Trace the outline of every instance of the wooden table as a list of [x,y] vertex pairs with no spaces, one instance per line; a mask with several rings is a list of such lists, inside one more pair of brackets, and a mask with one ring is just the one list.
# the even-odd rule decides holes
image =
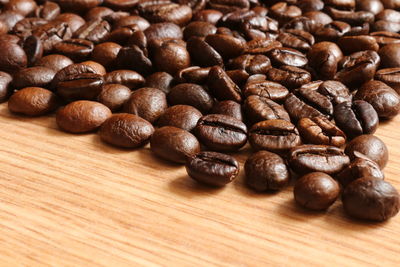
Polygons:
[[[170,164],[153,156],[148,147],[138,150],[124,150],[111,147],[101,142],[96,134],[72,135],[58,131],[54,117],[31,118],[15,116],[8,112],[6,105],[2,104],[0,108],[0,266],[159,266],[250,266],[339,265],[343,266],[360,265],[400,266],[400,215],[385,223],[370,223],[354,221],[346,217],[339,200],[325,213],[306,212],[294,204],[291,187],[277,194],[256,194],[243,186],[243,174],[233,183],[220,190],[210,189],[197,184],[188,178],[183,167]],[[400,117],[381,126],[376,134],[388,144],[391,160],[385,170],[386,178],[400,190]],[[249,152],[245,148],[238,157],[242,164]]]

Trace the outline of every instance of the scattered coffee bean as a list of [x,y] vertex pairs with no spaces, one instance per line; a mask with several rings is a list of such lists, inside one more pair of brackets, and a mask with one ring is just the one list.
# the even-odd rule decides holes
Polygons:
[[197,123],[202,116],[202,113],[194,107],[187,105],[176,105],[166,109],[164,113],[160,117],[157,122],[157,125],[161,127],[164,126],[173,126],[190,132],[196,127]]
[[123,85],[119,84],[107,84],[103,85],[101,90],[97,98],[98,102],[99,102],[110,108],[111,111],[117,111],[121,109],[124,104],[130,97],[132,92],[129,88]]

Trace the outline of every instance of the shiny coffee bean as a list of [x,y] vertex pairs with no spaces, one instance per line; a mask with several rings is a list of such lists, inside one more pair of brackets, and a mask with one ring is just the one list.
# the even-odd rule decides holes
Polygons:
[[73,61],[69,58],[65,56],[57,54],[53,54],[42,57],[35,62],[34,66],[38,66],[45,67],[52,69],[57,72],[66,67],[73,64]]
[[81,61],[86,59],[91,53],[94,47],[93,43],[90,41],[82,39],[70,39],[58,43],[53,46],[53,51],[56,53],[65,55],[75,61]]
[[242,69],[246,71],[247,73],[251,75],[256,74],[265,74],[271,66],[270,60],[267,56],[261,55],[255,55],[245,54],[243,55],[233,59],[228,63],[227,67],[230,69]]
[[183,31],[183,35],[185,40],[189,40],[189,38],[194,36],[201,37],[206,37],[207,35],[214,34],[216,33],[217,29],[213,24],[208,22],[202,21],[194,21],[187,25]]
[[55,19],[60,13],[60,7],[57,3],[48,1],[47,1],[43,3],[43,5],[38,6],[35,10],[35,17],[42,18],[50,21],[51,20]]
[[330,21],[322,27],[318,28],[315,32],[314,34],[317,41],[325,41],[334,42],[338,40],[338,39],[346,34],[351,31],[351,27],[348,23],[341,21]]
[[277,38],[277,41],[281,42],[284,47],[286,47],[296,49],[303,52],[307,52],[315,42],[313,35],[307,32],[302,30],[292,29],[288,29],[283,32],[281,32]]
[[338,42],[338,46],[340,47],[344,54],[346,54],[346,55],[360,51],[368,50],[377,51],[379,50],[379,46],[375,38],[371,36],[365,35],[358,35],[356,36],[345,36],[340,38]]
[[190,57],[189,53],[184,46],[171,42],[167,42],[169,43],[164,43],[159,47],[156,48],[153,55],[153,63],[157,70],[162,71],[168,72],[172,75],[176,74],[179,70],[190,67]]
[[288,88],[291,89],[297,88],[305,84],[310,82],[312,78],[310,73],[307,71],[303,69],[297,67],[289,66],[283,66],[278,69],[278,68],[270,68],[267,74],[268,80],[279,83]]
[[30,35],[30,36],[26,38],[22,46],[26,54],[28,61],[28,66],[32,65],[41,58],[42,58],[44,50],[42,42],[39,38],[33,35]]
[[309,64],[317,73],[320,78],[324,80],[329,79],[333,79],[336,73],[337,69],[337,64],[343,57],[342,51],[340,49],[336,44],[329,42],[320,42],[312,46],[307,55],[308,56]]
[[187,172],[190,177],[197,181],[208,185],[220,187],[225,185],[231,182],[236,178],[238,174],[240,169],[239,164],[236,159],[229,155],[224,154],[216,152],[203,151],[187,159],[185,166]]
[[218,66],[213,66],[210,70],[208,78],[208,86],[212,94],[220,101],[225,100],[232,100],[238,102],[242,102],[241,92],[240,88],[235,84],[222,68]]
[[187,49],[190,54],[191,58],[200,66],[205,67],[209,67],[217,65],[222,66],[223,66],[223,59],[219,53],[210,45],[199,37],[193,37],[188,40],[187,45]]
[[215,102],[210,112],[212,114],[221,114],[225,115],[230,116],[238,120],[242,121],[244,120],[244,116],[242,108],[240,104],[234,101],[230,100],[224,100],[226,101]]
[[194,66],[180,70],[176,76],[174,81],[177,83],[188,83],[203,84],[207,83],[210,68],[206,67],[202,68],[197,66]]
[[278,66],[285,65],[297,67],[304,67],[308,62],[307,57],[303,54],[297,50],[290,48],[282,47],[280,48],[275,48],[268,52],[268,55],[271,60],[273,65]]
[[380,46],[383,46],[389,44],[400,43],[400,34],[394,32],[380,31],[378,32],[372,32],[370,35],[375,38],[375,39]]
[[277,19],[280,23],[284,23],[289,21],[294,18],[301,16],[302,12],[301,9],[294,5],[289,5],[288,3],[284,2],[279,2],[274,5],[270,7],[269,13],[273,18]]
[[105,20],[97,19],[98,20],[93,20],[89,21],[74,33],[74,37],[80,39],[84,39],[94,43],[98,43],[102,42],[106,40],[110,31],[111,31],[111,27],[109,23]]
[[266,151],[259,151],[249,157],[246,161],[244,166],[245,172],[245,181],[248,187],[258,192],[261,192],[273,190],[280,190],[285,187],[288,183],[290,178],[290,173],[286,164],[284,160],[279,155]]
[[94,46],[91,56],[92,60],[93,60],[101,64],[106,68],[112,68],[113,66],[114,60],[116,59],[120,49],[122,48],[119,44],[112,42],[105,42]]
[[12,85],[16,89],[27,87],[42,87],[46,88],[49,85],[56,73],[54,70],[46,67],[41,67],[32,67],[23,69],[15,73]]
[[196,127],[197,123],[202,116],[202,113],[194,107],[186,105],[176,105],[166,109],[164,113],[160,117],[157,122],[157,125],[161,127],[166,126],[171,126],[183,129],[190,132]]
[[205,10],[201,10],[193,15],[193,21],[202,21],[210,23],[215,25],[223,15],[220,11],[213,9],[203,9]]
[[199,111],[203,113],[207,113],[212,107],[214,103],[214,101],[212,97],[202,86],[194,84],[186,83],[182,83],[172,88],[167,97],[169,105],[176,105],[180,104],[192,106],[199,110]]
[[131,90],[127,87],[123,85],[119,84],[107,84],[103,85],[101,90],[98,96],[97,97],[97,101],[103,104],[108,107],[112,112],[117,111],[121,109],[125,102],[129,99],[131,94]]
[[26,67],[28,62],[27,56],[25,52],[22,47],[15,43],[3,41],[1,42],[0,43],[0,71],[11,73],[15,72],[21,69]]
[[[303,99],[291,93],[290,93],[286,99],[284,105],[284,106],[286,110],[294,121],[298,121],[302,118],[309,118],[322,116],[326,116],[327,115],[323,113],[319,110],[315,108],[314,109],[314,105],[309,105],[306,97],[303,101]],[[322,102],[321,103],[321,99],[315,99],[316,100],[316,104],[322,104],[326,101]],[[307,91],[311,93],[311,90]],[[322,105],[318,105],[319,108]],[[333,113],[333,109],[332,107],[332,111]]]
[[68,101],[81,100],[81,99],[92,100],[96,99],[99,94],[104,83],[103,77],[101,75],[93,73],[84,73],[80,74],[74,74],[66,76],[64,79],[59,81],[56,88],[57,92],[64,100]]
[[375,79],[382,82],[386,84],[392,88],[398,93],[400,93],[400,67],[398,68],[387,68],[378,70],[375,74]]
[[381,59],[381,67],[384,68],[389,68],[400,67],[400,44],[388,44],[380,49],[378,52]]
[[120,84],[124,85],[131,89],[136,89],[140,87],[144,84],[145,81],[143,77],[138,73],[134,71],[130,70],[116,70],[106,74],[104,77],[104,80],[106,84],[112,84],[110,83]]
[[128,47],[124,47],[120,49],[116,59],[115,58],[115,63],[118,69],[128,69],[136,71],[141,74],[145,76],[152,73],[153,65],[150,59],[145,55],[144,51],[137,46],[133,45]]
[[248,82],[245,86],[243,91],[244,97],[248,97],[252,95],[257,95],[263,97],[265,97],[277,102],[281,102],[288,96],[289,92],[287,88],[278,83],[273,82],[264,80],[259,80],[261,81]]
[[317,91],[321,94],[328,98],[332,103],[333,105],[337,105],[341,103],[351,101],[352,97],[350,93],[348,88],[343,84],[340,82],[331,80],[327,80],[327,81],[322,82],[318,87]]
[[181,28],[177,25],[173,23],[163,22],[165,23],[159,23],[151,24],[144,32],[146,36],[148,42],[151,42],[156,40],[175,39],[181,39],[183,38],[183,34]]
[[0,103],[6,101],[10,95],[11,93],[11,87],[10,85],[13,79],[12,76],[5,72],[0,71]]
[[236,57],[240,55],[244,52],[245,46],[245,42],[244,42],[240,39],[236,38],[232,36],[221,34],[212,34],[205,37],[205,41],[215,49],[223,58],[227,59]]
[[249,122],[253,124],[261,121],[275,119],[280,119],[290,121],[289,115],[283,107],[272,100],[268,98],[256,95],[251,95],[247,97],[243,105],[246,117]]
[[147,5],[144,1],[143,3],[139,3],[138,8],[140,14],[151,23],[168,22],[174,23],[180,26],[184,26],[191,20],[192,16],[192,10],[189,6],[172,3],[153,4],[149,1]]
[[173,77],[169,74],[166,72],[156,72],[146,77],[145,83],[144,86],[147,87],[157,88],[165,93],[169,93],[172,87]]

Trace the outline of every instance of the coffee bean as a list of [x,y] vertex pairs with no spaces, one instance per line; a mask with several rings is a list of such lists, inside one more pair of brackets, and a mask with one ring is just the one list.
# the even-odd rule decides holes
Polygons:
[[124,109],[125,112],[137,115],[143,118],[153,124],[164,112],[167,108],[167,101],[165,93],[158,89],[154,88],[145,87],[137,90],[132,93],[128,101],[125,102]]
[[47,87],[53,79],[56,73],[55,71],[49,68],[45,67],[41,67],[37,66],[39,67],[32,67],[23,69],[19,71],[14,74],[13,85],[15,89],[18,89],[26,87]]
[[104,86],[103,84],[101,91],[97,97],[97,101],[103,104],[109,108],[113,112],[121,109],[124,103],[129,99],[131,94],[131,90],[127,87],[123,85],[119,84],[105,84]]
[[247,140],[247,129],[246,125],[242,122],[232,117],[220,114],[211,114],[202,117],[198,122],[194,130],[195,135],[196,135],[200,142],[212,150],[224,152],[222,151],[234,151],[238,150],[246,144]]
[[289,153],[288,158],[290,167],[296,172],[300,174],[303,174],[311,172],[323,172],[329,174],[334,174],[338,173],[347,166],[350,162],[349,158],[342,149],[333,146],[317,145],[304,145],[293,148]]
[[165,23],[160,23],[152,24],[146,29],[144,33],[145,33],[148,43],[149,42],[157,40],[172,39],[181,39],[183,38],[183,34],[181,28],[177,25],[173,23],[163,22]]
[[388,119],[392,118],[398,114],[400,110],[400,98],[396,91],[391,88],[384,83],[379,81],[372,80],[363,84],[359,89],[353,99],[359,100],[363,100],[369,103],[373,106],[377,113],[379,117],[384,119]]
[[140,14],[151,23],[167,22],[171,22],[176,24],[180,26],[184,26],[191,20],[192,16],[192,12],[191,8],[185,5],[180,5],[173,3],[165,3],[156,4],[158,3],[153,4],[149,1],[147,5],[144,1],[144,3],[139,3],[138,8]]
[[128,69],[136,71],[143,75],[147,75],[152,72],[153,65],[150,59],[145,55],[144,51],[137,46],[133,45],[129,47],[124,47],[119,50],[117,57],[115,60],[115,64],[121,69]]
[[360,1],[356,1],[356,6],[357,10],[367,11],[372,13],[375,15],[376,15],[384,9],[384,7],[381,1],[379,0],[358,0]]
[[379,118],[377,113],[371,104],[365,101],[361,100],[357,100],[353,102],[344,102],[335,106],[334,111],[334,116],[336,124],[344,131],[349,138],[353,138],[363,134],[373,134],[376,130],[378,126],[379,122]]
[[[310,105],[306,102],[308,102],[306,97],[303,101],[300,97],[299,97],[291,93],[290,93],[286,99],[284,105],[284,106],[286,110],[294,121],[298,121],[302,118],[310,118],[315,117],[324,116],[324,113],[323,113],[319,110],[315,108],[314,109],[314,105]],[[323,108],[323,106],[319,105],[318,104],[324,104],[328,102],[324,101],[320,101],[324,99],[315,98],[311,100],[316,100],[317,102],[318,108]],[[332,113],[334,108],[330,105],[329,109],[332,109]],[[310,90],[308,90],[308,92],[313,92]]]
[[296,202],[301,206],[307,209],[319,211],[321,210],[325,210],[331,206],[335,202],[338,197],[340,192],[340,188],[338,184],[332,177],[325,173],[321,172],[312,172],[301,177],[296,183],[294,187],[294,197]]
[[103,123],[99,131],[99,135],[102,140],[108,143],[118,147],[129,148],[136,148],[145,145],[149,140],[154,131],[153,125],[147,121],[143,119],[138,116],[132,114],[122,113],[114,114]]
[[400,43],[400,34],[393,32],[379,31],[381,32],[372,32],[370,35],[375,38],[375,39],[380,46],[385,46],[383,45],[391,44]]
[[382,170],[386,166],[388,159],[388,150],[386,146],[381,139],[373,135],[362,135],[355,138],[350,142],[346,145],[345,153],[352,159],[357,158],[357,152],[363,154],[367,157],[376,162]]
[[97,102],[84,100],[72,102],[57,111],[56,118],[57,125],[63,130],[67,132],[74,133],[80,133],[89,132],[94,130],[101,126],[102,123],[112,115],[110,110],[102,104]]
[[174,86],[168,94],[168,101],[170,105],[176,105],[180,104],[189,105],[194,107],[203,113],[207,113],[212,107],[214,103],[213,99],[210,95],[202,86],[194,84],[185,83]]
[[143,77],[138,73],[134,71],[130,70],[116,70],[106,74],[104,77],[104,80],[106,84],[115,83],[124,85],[133,90],[139,88],[143,85],[145,81]]
[[189,176],[198,182],[213,186],[223,186],[233,181],[237,176],[239,172],[239,164],[236,159],[231,156],[224,154],[216,152],[211,152],[205,151],[197,154],[187,159],[185,166],[187,172]]
[[66,67],[73,64],[73,61],[69,58],[65,56],[57,54],[52,54],[43,57],[37,60],[34,65],[37,66],[46,67],[52,69],[57,72]]
[[288,88],[292,89],[297,88],[305,84],[310,82],[312,78],[310,73],[307,71],[303,69],[291,66],[283,66],[278,69],[276,68],[272,68],[267,72],[267,76],[269,80],[279,83]]
[[2,71],[12,73],[26,67],[28,61],[27,56],[25,52],[18,44],[9,42],[2,41],[1,43],[0,41],[0,71]]
[[244,166],[245,172],[245,181],[248,187],[258,192],[273,190],[280,190],[285,187],[288,183],[290,178],[290,173],[287,166],[284,161],[279,155],[266,151],[259,151],[249,157],[246,161]]
[[400,67],[398,68],[387,68],[378,70],[375,74],[375,79],[380,81],[386,84],[392,88],[398,93],[400,93]]
[[388,44],[380,49],[378,52],[381,59],[381,67],[386,68],[400,67],[400,44]]
[[210,34],[215,34],[217,29],[212,23],[201,21],[194,21],[187,25],[183,31],[183,35],[185,40],[187,40],[191,37],[195,36],[200,37],[205,37]]
[[288,5],[288,3],[284,2],[280,2],[270,7],[270,16],[276,19],[281,23],[284,23],[289,21],[294,18],[297,17],[301,16],[302,12],[301,9],[296,6],[292,5]]
[[296,49],[303,52],[307,52],[315,42],[313,35],[307,32],[302,30],[292,29],[288,29],[283,32],[280,33],[277,39],[277,41],[281,42],[283,46],[290,48]]
[[10,85],[13,79],[12,76],[5,72],[1,72],[0,70],[0,102],[3,102],[7,100],[11,93],[11,90]]
[[220,54],[210,45],[199,37],[193,37],[188,40],[187,45],[187,49],[190,54],[190,55],[195,62],[199,65],[205,67],[218,65],[223,66],[223,60]]
[[64,78],[57,83],[57,92],[64,100],[69,101],[79,100],[83,99],[88,100],[92,100],[96,99],[99,94],[104,83],[103,77],[101,75],[93,73],[83,73],[79,74],[75,74],[69,75]]
[[51,20],[55,19],[60,13],[60,7],[57,3],[48,1],[47,1],[43,3],[43,5],[38,6],[35,10],[35,17],[42,18],[50,21]]
[[269,119],[271,120],[262,121],[253,125],[249,131],[249,142],[253,149],[257,151],[260,150],[266,150],[277,153],[284,153],[293,148],[301,144],[301,140],[297,128],[291,123],[287,121],[279,119]]
[[287,23],[283,25],[282,29],[294,29],[303,30],[307,32],[313,33],[319,28],[322,26],[321,23],[317,22],[313,19],[303,16],[301,16],[293,19]]
[[32,35],[36,36],[42,43],[43,47],[44,53],[48,53],[52,51],[54,45],[64,40],[69,40],[72,36],[72,30],[69,24],[65,22],[62,22],[53,20],[53,21],[41,26],[34,30],[33,29]]
[[112,64],[113,64],[115,59],[116,59],[120,49],[122,48],[119,44],[111,42],[105,42],[94,46],[91,56],[92,59],[97,62],[103,65],[104,67],[109,68],[113,67]]
[[172,86],[173,78],[171,75],[166,72],[156,72],[146,77],[146,80],[144,86],[147,87],[157,88],[167,94],[170,92]]
[[356,180],[348,185],[345,189],[342,196],[342,200],[345,212],[353,218],[377,221],[384,221],[396,215],[400,209],[400,199],[398,191],[393,186],[387,182],[373,177],[365,177]]
[[60,102],[57,96],[52,92],[43,88],[37,87],[27,87],[14,93],[10,98],[8,102],[8,109],[12,112],[29,116],[38,116],[46,114],[51,112],[55,110],[59,106]]
[[276,48],[269,51],[268,54],[272,62],[275,66],[287,65],[289,66],[300,67],[304,67],[308,62],[307,57],[303,54],[297,50],[290,48],[280,47],[282,48]]
[[116,20],[115,20],[113,24],[112,24],[114,29],[115,29],[126,26],[132,25],[136,25],[141,31],[145,31],[150,25],[150,24],[147,20],[142,17],[135,15],[130,15],[126,16],[122,16]]
[[202,68],[197,66],[191,66],[193,67],[186,68],[179,71],[176,76],[174,81],[177,83],[187,83],[204,84],[207,82],[210,69],[209,67]]
[[307,55],[308,56],[309,64],[317,73],[320,78],[324,80],[333,78],[337,70],[337,65],[339,61],[344,57],[340,49],[336,44],[329,42],[320,42],[312,46]]
[[153,63],[156,68],[160,71],[164,71],[169,73],[172,75],[176,74],[180,70],[186,68],[190,66],[190,57],[189,53],[186,48],[176,43],[168,42],[169,43],[164,43],[159,47],[156,48],[153,55]]
[[244,97],[248,97],[252,95],[257,95],[263,97],[265,97],[277,102],[281,102],[288,96],[289,92],[287,88],[278,83],[273,82],[264,80],[259,80],[261,81],[248,82],[245,86],[243,91]]
[[125,1],[117,0],[104,0],[104,5],[109,7],[114,10],[119,10],[126,11],[130,10],[135,7],[138,3],[138,1],[136,0],[123,0]]
[[54,21],[53,19],[54,22],[59,24],[59,23],[63,24],[64,23],[68,24],[68,25],[71,30],[72,34],[74,33],[81,27],[85,24],[85,20],[83,18],[76,14],[70,13],[65,13],[58,15]]
[[190,132],[196,127],[197,123],[202,116],[202,113],[194,107],[186,105],[176,105],[166,109],[164,113],[160,117],[157,123],[157,125],[161,127],[164,126],[173,126]]
[[94,47],[93,43],[90,41],[82,39],[70,39],[58,43],[53,46],[53,49],[55,53],[63,54],[75,61],[81,61],[87,58],[91,53]]
[[325,117],[314,117],[312,118],[303,118],[298,121],[297,127],[301,136],[303,141],[309,144],[324,145],[330,145],[340,147],[345,144],[346,140],[346,135],[332,122]]
[[8,10],[12,11],[16,11],[24,16],[31,15],[37,7],[37,5],[35,1],[33,0],[11,0],[6,3],[3,8],[6,12]]
[[245,0],[210,0],[209,2],[209,6],[213,9],[220,11],[225,14],[228,13],[243,10],[248,10],[250,5],[249,1]]
[[111,26],[110,25],[107,21],[99,19],[95,20],[89,21],[87,23],[80,28],[74,33],[74,37],[80,39],[84,39],[90,41],[94,43],[98,43],[102,42],[106,40],[107,36],[111,30]]
[[213,66],[210,70],[208,78],[208,86],[212,94],[220,101],[225,100],[232,100],[238,102],[242,101],[241,93],[240,89],[232,80],[221,67],[217,66]]
[[261,121],[275,119],[280,119],[290,121],[289,115],[283,107],[272,100],[268,98],[256,95],[252,95],[247,97],[244,103],[244,108],[247,120],[253,124]]
[[26,54],[29,66],[32,65],[42,57],[43,55],[44,50],[42,42],[39,38],[33,35],[30,35],[30,36],[26,38],[23,44],[23,48]]
[[359,35],[357,36],[345,36],[340,38],[338,42],[339,47],[340,47],[344,54],[349,54],[360,51],[369,50],[377,51],[379,50],[379,46],[374,37],[366,35]]
[[177,163],[185,163],[187,158],[192,156],[200,152],[200,144],[194,135],[183,129],[170,126],[165,126],[155,130],[150,140],[150,147],[153,153],[162,158],[166,160],[171,161]]
[[318,87],[317,91],[321,94],[328,98],[332,103],[333,105],[337,105],[341,103],[351,101],[352,97],[350,93],[348,88],[343,84],[341,82],[330,80],[321,83]]
[[203,9],[205,10],[201,10],[193,15],[193,21],[201,21],[208,22],[215,25],[223,15],[220,11],[212,9]]
[[227,67],[230,69],[241,69],[245,70],[248,74],[252,75],[253,74],[263,74],[267,73],[268,69],[271,68],[271,64],[269,59],[267,56],[261,55],[255,55],[245,54],[240,56],[229,61]]
[[225,115],[230,116],[238,120],[242,121],[244,120],[244,116],[241,105],[238,103],[234,101],[230,100],[226,100],[224,101],[216,102],[213,106],[213,107],[210,111],[211,114],[221,114]]
[[351,31],[351,27],[348,23],[341,21],[332,21],[317,29],[314,34],[317,41],[327,41],[334,42],[336,41],[347,33]]
[[205,37],[205,41],[217,51],[223,58],[227,59],[236,57],[240,55],[244,52],[245,46],[245,42],[239,39],[232,36],[221,34],[210,34]]
[[252,54],[265,54],[271,50],[278,47],[282,47],[282,43],[279,42],[272,39],[268,39],[265,38],[261,39],[255,39],[247,42],[245,46],[245,53]]
[[68,0],[59,0],[58,2],[61,8],[66,11],[71,12],[82,13],[93,8],[102,3],[102,1],[100,0],[86,0],[82,1]]
[[298,6],[302,11],[304,13],[310,11],[317,11],[322,10],[324,6],[324,2],[320,0],[300,0],[298,1],[297,2]]

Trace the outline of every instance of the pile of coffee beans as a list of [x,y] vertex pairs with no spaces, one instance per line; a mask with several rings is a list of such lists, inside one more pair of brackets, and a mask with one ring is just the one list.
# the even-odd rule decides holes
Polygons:
[[10,112],[36,117],[56,111],[56,122],[61,130],[72,133],[97,132],[104,142],[117,147],[134,149],[150,143],[151,151],[157,156],[177,164],[185,164],[188,176],[207,185],[221,187],[233,181],[239,174],[240,165],[234,157],[235,153],[248,144],[254,152],[244,164],[245,184],[256,192],[280,191],[295,179],[294,198],[300,206],[313,210],[326,210],[341,196],[345,212],[354,218],[379,221],[386,220],[400,212],[400,197],[396,189],[384,180],[383,170],[388,160],[388,147],[374,134],[381,120],[391,120],[400,110],[400,0],[395,0],[74,0],[0,0],[0,101],[7,101]]

